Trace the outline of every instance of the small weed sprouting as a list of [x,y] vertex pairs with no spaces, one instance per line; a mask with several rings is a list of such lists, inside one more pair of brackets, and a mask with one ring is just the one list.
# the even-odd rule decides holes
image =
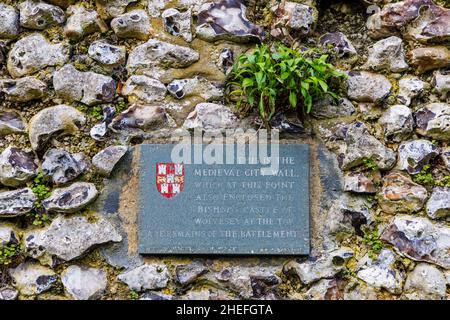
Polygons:
[[135,291],[130,291],[129,294],[129,299],[132,300],[138,300],[139,298],[139,294]]
[[255,107],[264,123],[268,128],[269,122],[276,112],[290,107],[296,110],[299,105],[303,105],[303,112],[308,114],[312,110],[313,104],[317,99],[327,94],[334,98],[339,96],[330,88],[331,80],[346,77],[344,73],[339,72],[328,62],[329,56],[320,52],[316,49],[312,49],[302,52],[288,47],[283,44],[276,44],[274,50],[270,49],[268,45],[263,44],[256,47],[252,53],[241,55],[233,66],[227,82],[227,92],[230,97],[238,96],[237,108],[246,113],[251,112]]
[[363,159],[363,165],[367,170],[376,171],[379,169],[378,165],[371,159],[369,159],[365,158],[367,159]]
[[364,233],[363,241],[368,247],[368,251],[369,257],[374,260],[383,248],[383,244],[380,238],[377,227],[375,229],[369,232]]
[[1,248],[0,249],[0,265],[7,265],[11,264],[15,257],[19,254],[20,254],[21,249],[19,245],[20,244],[11,243]]
[[50,187],[45,184],[45,178],[43,172],[39,172],[37,176],[34,179],[32,183],[31,188],[37,198],[35,205],[35,210],[27,214],[28,218],[32,219],[32,225],[41,225],[45,222],[49,220],[50,218],[41,207],[42,200],[46,199],[51,195],[51,191]]

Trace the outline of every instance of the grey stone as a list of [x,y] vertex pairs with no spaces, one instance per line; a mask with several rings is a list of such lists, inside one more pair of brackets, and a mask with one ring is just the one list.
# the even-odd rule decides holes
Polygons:
[[326,47],[332,46],[334,50],[338,55],[340,57],[349,57],[353,56],[357,54],[356,50],[348,38],[341,32],[337,32],[333,33],[328,33],[321,36],[319,40],[320,44]]
[[19,292],[15,289],[11,287],[4,287],[0,288],[0,300],[16,300],[19,294]]
[[187,47],[172,44],[154,39],[151,39],[143,44],[136,47],[130,52],[127,63],[127,69],[130,74],[144,74],[151,77],[160,79],[157,74],[161,72],[160,68],[184,68],[189,66],[199,60],[199,53],[192,49]]
[[388,70],[392,72],[401,72],[408,69],[408,65],[405,61],[405,53],[402,40],[401,38],[394,36],[376,42],[373,46],[369,48],[369,55],[367,61],[363,67],[377,71],[382,70]]
[[433,80],[434,88],[441,96],[441,99],[448,99],[448,92],[450,92],[450,74],[442,74],[442,73],[438,71],[436,72],[435,72]]
[[104,65],[109,66],[114,66],[124,64],[126,59],[126,48],[123,46],[118,46],[110,44],[104,41],[95,41],[89,46],[88,53],[91,58],[96,61]]
[[157,289],[161,289],[166,287],[170,277],[167,267],[165,265],[149,264],[145,264],[141,266],[123,273],[118,276],[117,279],[127,284],[131,290],[140,291]]
[[66,20],[65,12],[60,7],[48,4],[42,1],[26,0],[18,5],[18,9],[20,10],[20,26],[31,29],[44,30],[48,28],[56,25],[63,24]]
[[174,299],[175,298],[171,295],[166,294],[159,292],[144,292],[139,298],[139,300],[149,300],[153,301],[170,300]]
[[159,106],[148,106],[134,105],[129,108],[114,118],[109,127],[114,133],[121,133],[129,135],[137,134],[138,135],[148,131],[155,130],[166,127],[168,124],[168,117],[163,107]]
[[107,287],[107,278],[106,274],[102,269],[81,267],[75,265],[71,265],[62,273],[61,278],[62,282],[67,293],[76,300],[92,300],[101,298]]
[[162,14],[162,18],[164,19],[164,24],[167,31],[169,33],[172,35],[182,37],[186,42],[191,42],[193,38],[191,29],[191,25],[192,15],[191,10],[185,11],[186,12],[181,12],[173,8],[165,10]]
[[209,130],[226,129],[235,128],[237,125],[237,118],[235,114],[227,107],[223,105],[219,104],[209,103],[201,103],[196,106],[194,111],[189,114],[184,123],[183,127],[187,129],[200,129]]
[[215,101],[223,99],[223,88],[221,88],[219,84],[213,83],[202,77],[198,76],[194,78],[175,80],[168,84],[167,88],[170,94],[179,99],[192,96],[197,96],[207,101]]
[[147,5],[148,11],[151,17],[159,17],[160,15],[160,11],[164,8],[168,1],[169,0],[148,0],[147,3]]
[[378,201],[379,205],[384,212],[393,214],[398,213],[410,213],[418,211],[422,209],[428,196],[427,190],[422,186],[413,182],[408,176],[400,172],[393,171],[388,175],[384,177],[382,189],[378,195]]
[[19,239],[16,233],[14,228],[12,226],[8,225],[2,223],[2,225],[0,225],[0,248],[2,248],[6,245],[13,243],[18,243],[18,239]]
[[435,187],[433,190],[431,195],[426,205],[426,210],[429,217],[433,219],[444,218],[450,216],[450,187]]
[[208,269],[203,262],[195,261],[187,265],[178,265],[175,270],[176,274],[176,278],[178,282],[179,283],[184,286],[191,284],[204,274],[208,272]]
[[57,96],[71,102],[78,101],[88,105],[92,105],[104,102],[111,102],[115,96],[117,83],[111,77],[92,72],[81,72],[75,69],[74,65],[68,64],[63,67],[54,73],[53,78],[53,83]]
[[16,38],[19,34],[19,13],[14,7],[1,3],[0,4],[0,39],[12,39]]
[[291,37],[307,36],[313,33],[317,23],[318,17],[318,12],[315,7],[292,1],[285,1],[270,8],[275,17],[271,27],[271,35],[278,38],[286,33]]
[[439,269],[432,265],[425,263],[418,263],[412,272],[409,273],[404,286],[404,295],[407,299],[414,300],[445,300],[446,296],[446,280],[444,274]]
[[43,155],[42,170],[44,175],[50,178],[53,184],[58,185],[65,184],[73,180],[85,172],[89,167],[89,162],[84,153],[72,154],[62,149],[51,148]]
[[202,4],[198,13],[196,31],[197,36],[207,41],[227,40],[239,42],[247,42],[256,39],[261,39],[263,32],[262,28],[249,21],[246,16],[246,6],[238,0],[221,0],[217,2],[210,2]]
[[94,139],[98,141],[102,141],[106,139],[108,136],[109,131],[110,131],[108,127],[109,125],[112,121],[116,113],[116,108],[112,105],[105,105],[102,107],[103,115],[103,121],[97,124],[91,128],[90,132],[90,136]]
[[54,285],[58,278],[54,271],[37,263],[30,262],[26,262],[21,264],[17,267],[13,269],[9,269],[9,273],[12,278],[14,282],[14,286],[19,290],[21,294],[30,296],[31,295],[36,295],[48,290]]
[[218,61],[217,62],[217,66],[222,70],[224,74],[228,74],[231,70],[234,63],[234,54],[232,50],[228,48],[224,48],[219,55]]
[[422,94],[428,86],[428,84],[416,77],[410,76],[405,76],[399,80],[398,85],[399,83],[399,92],[397,97],[401,103],[407,106],[411,104],[412,99]]
[[317,101],[311,111],[311,115],[316,118],[321,119],[325,118],[328,119],[340,117],[344,117],[352,115],[356,111],[353,105],[348,99],[344,98],[340,98],[337,100],[328,95],[327,95]]
[[438,140],[446,140],[450,139],[450,105],[445,103],[430,103],[418,110],[417,110],[415,114],[417,127],[417,132],[421,135]]
[[105,19],[117,17],[125,12],[128,5],[132,3],[137,2],[137,0],[96,0],[97,9],[101,16]]
[[126,153],[129,147],[125,146],[111,146],[102,150],[93,157],[92,160],[93,165],[94,165],[99,173],[103,175],[108,176],[112,173],[113,169]]
[[165,96],[167,91],[166,87],[163,83],[158,80],[142,75],[132,75],[126,82],[123,87],[122,92],[123,96],[128,96],[128,99],[132,102],[137,102],[150,103],[163,100]]
[[8,110],[2,109],[4,110],[0,110],[0,136],[6,135],[14,133],[24,133],[26,129],[26,126],[20,114],[13,110]]
[[379,124],[383,127],[385,141],[390,142],[394,142],[398,143],[408,138],[412,134],[414,126],[414,121],[413,116],[411,110],[407,106],[401,105],[396,105],[389,107],[379,120]]
[[47,85],[43,82],[33,77],[23,77],[25,78],[13,79],[0,79],[0,92],[3,92],[6,96],[7,99],[13,102],[26,102],[44,97],[47,89]]
[[63,8],[66,8],[73,4],[77,0],[50,0],[46,1],[48,2],[55,5],[59,6]]
[[376,193],[376,189],[373,180],[363,173],[359,172],[349,172],[344,175],[344,191],[348,191],[358,193]]
[[150,20],[145,10],[139,9],[138,10],[134,10],[118,16],[111,21],[111,26],[115,33],[117,37],[122,38],[135,38],[141,40],[147,40],[150,35],[152,30]]
[[450,147],[446,147],[441,149],[441,158],[448,170],[450,170]]
[[22,189],[16,189],[18,190],[0,192],[0,218],[7,217],[5,218],[19,216],[29,212],[34,209],[37,199],[33,191],[29,188],[24,188]]
[[446,269],[450,269],[450,228],[444,224],[432,223],[428,218],[402,215],[396,215],[393,220],[384,230],[381,235],[381,239],[394,246],[399,253],[411,259],[418,261],[422,261],[432,263],[440,266]]
[[393,252],[387,249],[383,249],[375,260],[373,260],[366,255],[359,263],[361,267],[357,273],[357,277],[373,287],[385,289],[391,293],[398,294],[402,292],[402,288],[404,281],[404,275],[394,267],[395,260],[395,256]]
[[343,294],[339,288],[338,281],[335,279],[322,279],[312,285],[305,294],[305,300],[342,300],[342,296]]
[[346,148],[343,151],[341,164],[342,169],[347,170],[362,165],[366,159],[370,159],[382,170],[389,170],[395,165],[396,159],[394,151],[386,147],[373,136],[368,133],[367,128],[362,122],[356,122],[347,126],[344,140]]
[[38,172],[38,160],[33,152],[28,152],[19,148],[10,146],[5,149],[0,155],[0,183],[6,186],[13,187],[17,187],[23,185],[34,177]]
[[46,145],[51,139],[64,134],[76,134],[80,127],[84,125],[86,120],[83,114],[75,108],[65,105],[58,105],[56,106],[46,108],[40,111],[30,120],[29,127],[29,136],[32,148],[36,150],[40,149]]
[[67,45],[63,43],[51,44],[45,37],[38,33],[34,33],[18,40],[12,47],[8,55],[7,67],[11,76],[15,78],[22,77],[28,74],[31,74],[50,66],[56,66],[64,64],[69,59],[69,49]]
[[450,51],[447,47],[443,46],[436,46],[432,47],[422,47],[413,49],[408,52],[408,56],[410,64],[414,67],[417,74],[421,74],[430,70],[438,69],[443,68],[450,66]]
[[344,293],[343,298],[345,300],[377,300],[377,295],[376,291],[373,287],[369,286],[363,282],[358,280],[351,280],[344,289]]
[[39,229],[30,231],[24,236],[26,249],[31,257],[41,259],[45,261],[54,256],[65,261],[69,261],[80,256],[93,246],[110,242],[119,242],[123,239],[110,222],[99,216],[93,221],[84,216],[75,216],[67,217],[59,216],[52,221],[51,225],[43,229]]
[[347,84],[347,93],[349,98],[358,102],[379,103],[389,95],[391,90],[392,86],[388,79],[384,75],[361,71],[352,71],[348,73]]
[[98,194],[97,189],[93,183],[80,182],[76,182],[67,187],[53,189],[49,197],[42,201],[42,207],[49,212],[72,213],[76,212],[80,210],[86,206],[91,203],[97,198]]
[[285,273],[293,273],[299,277],[303,284],[309,284],[314,282],[323,278],[332,278],[339,272],[344,269],[346,263],[353,255],[353,251],[348,248],[340,248],[323,254],[315,259],[310,259],[307,261],[300,263],[293,261],[288,262],[283,269]]
[[399,169],[403,170],[407,170],[411,174],[415,174],[419,173],[422,169],[424,165],[426,165],[439,154],[439,150],[434,144],[427,140],[422,139],[414,140],[413,141],[403,142],[399,147],[398,151],[399,155],[398,164]]
[[106,32],[108,29],[108,27],[95,10],[87,9],[80,5],[73,5],[68,8],[67,12],[70,16],[67,20],[67,22],[64,28],[64,35],[68,38],[72,40],[79,40],[85,36],[97,32]]

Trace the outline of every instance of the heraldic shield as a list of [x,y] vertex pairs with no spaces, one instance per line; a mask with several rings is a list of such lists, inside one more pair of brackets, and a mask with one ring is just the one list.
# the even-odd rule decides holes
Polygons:
[[184,187],[184,181],[185,177],[184,172],[184,164],[166,163],[156,163],[156,184],[158,192],[163,196],[169,199],[182,192]]

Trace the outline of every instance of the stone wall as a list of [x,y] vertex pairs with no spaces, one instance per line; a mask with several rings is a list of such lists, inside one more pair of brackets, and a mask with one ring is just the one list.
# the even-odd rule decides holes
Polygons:
[[[450,276],[450,157],[449,52],[450,10],[444,1],[420,0],[303,1],[173,0],[77,0],[19,1],[2,0],[0,10],[0,299],[443,299],[447,299]],[[217,130],[261,127],[256,115],[242,117],[224,96],[224,82],[234,59],[260,42],[277,39],[293,46],[326,47],[335,52],[334,64],[348,74],[342,98],[337,102],[326,97],[315,104],[311,115],[301,121],[293,114],[278,114],[271,126],[282,129],[283,142],[302,142],[312,145],[311,257],[207,257],[139,256],[137,252],[136,145],[145,142],[170,142],[171,137],[189,129]]]

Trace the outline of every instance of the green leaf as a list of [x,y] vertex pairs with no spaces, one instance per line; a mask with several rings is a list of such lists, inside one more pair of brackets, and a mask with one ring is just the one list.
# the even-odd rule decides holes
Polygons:
[[249,78],[245,78],[242,82],[242,86],[244,89],[248,87],[250,87],[254,85],[254,83],[253,79]]
[[292,90],[289,95],[289,101],[292,108],[296,108],[297,104],[297,96]]

